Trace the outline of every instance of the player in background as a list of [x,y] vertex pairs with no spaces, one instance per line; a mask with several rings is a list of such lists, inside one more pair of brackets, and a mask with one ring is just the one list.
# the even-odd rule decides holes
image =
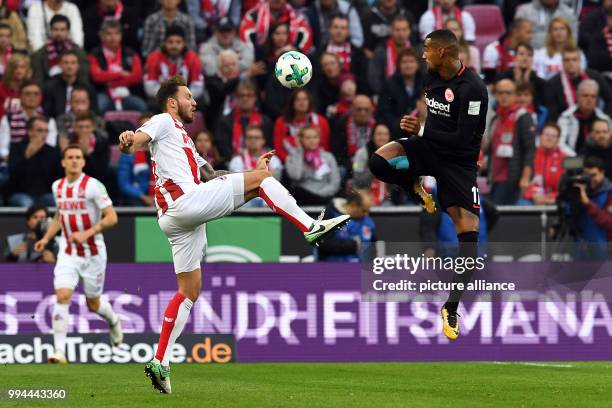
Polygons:
[[182,77],[174,77],[163,83],[156,95],[158,106],[163,113],[154,116],[136,131],[124,131],[119,138],[121,152],[129,153],[142,146],[149,145],[156,183],[155,194],[159,226],[168,238],[172,249],[174,267],[178,284],[178,290],[166,308],[155,358],[145,366],[145,372],[156,389],[163,393],[171,393],[169,358],[173,345],[185,326],[191,310],[201,291],[201,272],[200,265],[206,245],[206,223],[230,214],[246,202],[257,197],[262,197],[269,207],[295,224],[304,234],[305,239],[314,245],[322,238],[344,225],[350,217],[345,215],[323,221],[323,213],[316,221],[304,212],[289,193],[272,175],[267,166],[274,152],[269,152],[258,158],[254,170],[242,173],[230,173],[226,171],[215,171],[196,151],[192,140],[183,128],[183,124],[192,122],[197,103]]
[[[421,125],[416,117],[404,116],[399,123],[401,129],[416,136],[388,143],[377,150],[370,159],[370,169],[375,176],[382,181],[399,185],[416,195],[427,212],[435,212],[435,205],[430,195],[423,190],[418,177],[424,175],[436,177],[440,205],[448,214],[454,223],[459,242],[459,257],[476,259],[480,202],[476,182],[478,157],[486,120],[488,97],[485,84],[476,74],[464,66],[458,56],[459,46],[457,38],[448,30],[435,30],[425,38],[423,57],[427,64],[429,73],[424,85],[426,103],[428,107],[428,114],[425,126]],[[444,334],[451,340],[457,339],[459,331],[457,308],[463,291],[453,289],[441,310]],[[473,273],[473,267],[461,274],[453,273],[453,282],[468,284]],[[512,146],[505,145],[506,152],[498,152],[507,156]]]
[[123,340],[121,322],[108,301],[100,298],[103,291],[107,259],[106,249],[102,232],[117,224],[117,215],[105,188],[101,182],[87,175],[83,171],[85,164],[84,152],[79,145],[72,144],[66,147],[62,153],[61,165],[65,170],[65,177],[54,182],[52,188],[57,208],[56,212],[43,238],[35,244],[35,250],[42,250],[62,229],[62,234],[57,262],[54,271],[54,284],[56,299],[52,315],[52,325],[55,351],[48,359],[49,363],[66,364],[66,340],[69,323],[69,306],[73,292],[81,279],[88,309],[99,316],[109,324],[110,341],[113,346],[121,344]]

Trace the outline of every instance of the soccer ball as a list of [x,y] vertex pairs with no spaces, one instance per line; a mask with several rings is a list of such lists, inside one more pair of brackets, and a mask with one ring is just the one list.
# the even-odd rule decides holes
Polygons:
[[275,67],[275,75],[279,82],[284,86],[291,89],[299,88],[304,86],[312,79],[312,64],[306,55],[296,51],[289,51],[282,54],[277,61]]

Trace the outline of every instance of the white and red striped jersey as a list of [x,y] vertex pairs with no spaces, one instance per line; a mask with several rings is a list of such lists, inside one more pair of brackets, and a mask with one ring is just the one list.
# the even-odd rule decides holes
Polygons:
[[180,197],[192,190],[200,183],[200,167],[207,163],[197,152],[194,143],[184,129],[183,124],[167,113],[163,113],[154,116],[137,130],[146,133],[151,139],[149,145],[152,167],[155,178],[155,200],[159,217]]
[[64,178],[57,180],[53,183],[52,188],[62,229],[62,237],[60,241],[60,251],[67,254],[87,257],[97,255],[105,246],[103,236],[100,232],[91,237],[84,244],[69,243],[67,239],[73,232],[82,232],[97,224],[101,218],[102,209],[111,206],[112,202],[103,184],[98,180],[83,173],[73,183]]

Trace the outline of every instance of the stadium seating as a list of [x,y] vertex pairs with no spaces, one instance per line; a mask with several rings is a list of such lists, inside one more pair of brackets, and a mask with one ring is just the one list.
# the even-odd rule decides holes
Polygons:
[[498,6],[492,5],[470,5],[465,6],[464,10],[470,13],[477,22],[476,27],[476,37],[475,44],[482,53],[486,45],[498,39],[505,31],[505,25],[502,14]]
[[107,122],[120,121],[126,121],[134,124],[136,128],[138,125],[138,120],[141,115],[141,112],[135,111],[107,111],[104,116],[104,120]]

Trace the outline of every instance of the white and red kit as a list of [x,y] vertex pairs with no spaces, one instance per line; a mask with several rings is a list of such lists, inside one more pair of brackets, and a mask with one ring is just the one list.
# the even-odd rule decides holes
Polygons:
[[103,209],[109,207],[112,203],[103,184],[96,179],[83,173],[74,182],[69,182],[66,177],[55,181],[52,186],[62,232],[57,262],[54,273],[54,287],[75,289],[80,277],[84,282],[84,292],[89,297],[97,297],[102,293],[106,263],[106,249],[102,233],[96,234],[80,245],[69,241],[70,236],[76,232],[83,232],[94,226],[100,221]]

